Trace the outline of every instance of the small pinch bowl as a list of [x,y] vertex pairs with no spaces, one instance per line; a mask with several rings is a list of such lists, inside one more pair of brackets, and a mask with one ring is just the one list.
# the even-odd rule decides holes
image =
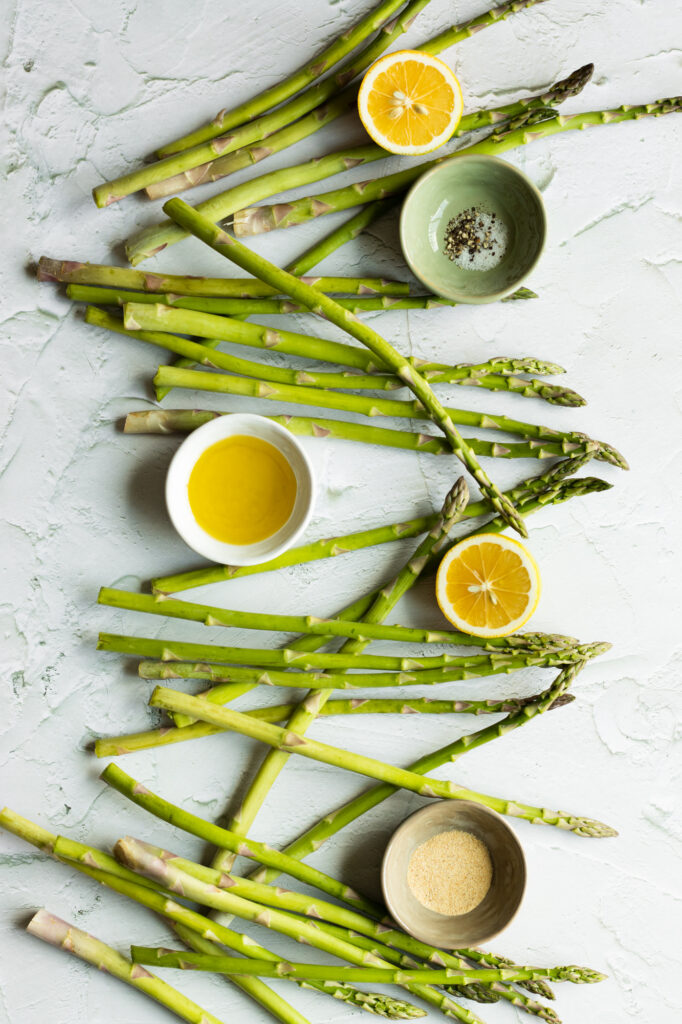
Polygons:
[[[176,530],[188,546],[202,556],[219,563],[239,566],[254,565],[277,557],[296,542],[308,524],[313,509],[314,493],[314,481],[312,467],[304,449],[296,437],[279,424],[263,416],[233,413],[217,417],[194,430],[182,443],[175,453],[167,471],[165,493],[169,516]],[[212,536],[197,523],[191,508],[188,493],[188,482],[195,464],[204,451],[216,443],[236,435],[249,435],[270,443],[282,453],[295,474],[297,489],[293,510],[287,522],[271,536],[253,544],[235,545],[224,542]]]
[[[381,868],[381,882],[384,899],[390,915],[402,929],[421,941],[445,949],[472,947],[489,942],[511,922],[521,904],[526,884],[526,865],[522,848],[514,832],[502,816],[484,806],[465,800],[445,800],[431,803],[407,818],[394,833],[386,848]],[[470,832],[485,844],[492,860],[493,876],[489,891],[479,905],[467,913],[456,916],[442,915],[423,906],[411,892],[407,880],[409,861],[416,848],[437,834],[455,829]]]
[[[404,257],[413,274],[431,291],[443,297],[460,303],[481,304],[496,301],[510,295],[534,268],[540,257],[546,237],[546,217],[541,194],[529,178],[516,168],[497,157],[464,153],[443,161],[424,174],[414,183],[403,203],[400,219],[400,241]],[[505,252],[499,262],[486,269],[468,269],[460,266],[443,253],[448,222],[474,205],[488,214],[494,214],[506,236]]]

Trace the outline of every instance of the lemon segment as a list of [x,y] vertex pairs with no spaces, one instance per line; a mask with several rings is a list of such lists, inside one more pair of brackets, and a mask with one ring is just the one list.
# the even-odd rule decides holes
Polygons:
[[540,595],[541,585],[538,567],[530,552],[515,539],[502,535],[483,534],[465,539],[451,548],[440,563],[436,583],[436,598],[443,614],[458,630],[481,637],[502,637],[514,633],[526,623],[536,610]]
[[413,155],[432,151],[449,140],[460,121],[463,109],[462,93],[458,80],[447,64],[439,59],[417,51],[404,50],[386,55],[375,62],[365,74],[358,95],[358,109],[363,125],[373,140],[391,153]]

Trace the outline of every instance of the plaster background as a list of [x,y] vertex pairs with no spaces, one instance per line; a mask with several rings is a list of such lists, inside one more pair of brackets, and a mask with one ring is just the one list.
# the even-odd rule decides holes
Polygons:
[[[310,5],[300,0],[150,4],[124,0],[5,0],[0,36],[3,88],[0,296],[1,312],[0,604],[3,711],[0,722],[1,801],[52,829],[107,845],[128,831],[198,856],[201,845],[152,821],[98,782],[99,765],[86,748],[94,736],[146,728],[148,687],[116,656],[95,654],[98,629],[192,638],[201,630],[95,606],[102,583],[135,589],[150,577],[196,564],[166,519],[162,501],[164,471],[179,439],[122,436],[114,422],[130,409],[147,407],[156,352],[88,327],[55,288],[37,283],[26,267],[42,254],[110,263],[122,238],[154,217],[138,198],[98,212],[89,198],[91,186],[136,164],[142,154],[280,78],[367,8],[361,0]],[[590,841],[521,823],[516,826],[530,862],[524,910],[494,948],[522,962],[583,962],[608,971],[611,981],[585,990],[563,985],[557,1008],[566,1023],[679,1022],[679,939],[682,924],[680,784],[680,553],[679,540],[682,244],[680,240],[682,116],[673,116],[552,138],[505,157],[527,171],[543,192],[549,217],[548,249],[529,283],[541,297],[525,304],[381,314],[380,327],[403,352],[475,361],[495,354],[538,355],[567,365],[566,382],[590,399],[586,410],[564,410],[510,396],[451,391],[463,404],[583,430],[617,444],[632,462],[630,475],[593,463],[614,489],[540,514],[532,522],[530,544],[543,569],[544,597],[532,626],[612,642],[613,650],[582,673],[575,704],[437,773],[480,789],[596,816],[620,828],[618,840]],[[597,66],[593,82],[565,110],[593,109],[680,93],[682,13],[670,0],[615,0],[601,8],[582,0],[552,0],[476,36],[445,55],[464,84],[467,107],[487,106],[547,84],[591,59]],[[42,904],[124,950],[129,941],[168,941],[161,923],[1,833],[0,1020],[18,1024],[162,1021],[165,1010],[21,933],[28,914]],[[419,515],[439,503],[452,479],[452,461],[343,443],[310,441],[320,487],[310,538]],[[396,544],[340,559],[195,591],[189,597],[242,608],[331,613],[401,564],[409,547]],[[121,759],[124,768],[164,795],[210,818],[220,815],[249,780],[261,754],[245,738],[215,738]],[[286,841],[365,785],[356,777],[293,758],[251,834],[277,844]],[[451,718],[368,718],[319,722],[313,735],[403,764],[476,724]],[[422,801],[402,793],[332,841],[312,861],[375,891],[381,848],[393,827]],[[386,219],[322,265],[329,273],[401,274],[395,223]],[[266,1014],[219,978],[175,976],[169,979],[225,1020],[261,1021]],[[433,1],[407,36],[410,46],[485,9],[484,3]],[[146,265],[153,269],[230,274],[218,257],[189,240]],[[256,248],[280,264],[308,246],[322,229],[313,224],[257,240]],[[361,1011],[276,983],[312,1022],[361,1018]],[[345,118],[296,149],[296,161],[362,135],[357,124]],[[428,587],[421,587],[397,610],[394,621],[438,622]],[[532,463],[493,465],[495,479],[506,485],[535,471]],[[256,403],[206,396],[205,406],[266,411]],[[493,680],[465,690],[487,696],[512,691],[510,682]],[[515,1009],[481,1007],[489,1022],[513,1020]],[[540,679],[524,673],[523,686],[533,693]],[[442,693],[458,695],[465,684],[450,684]],[[293,162],[284,152],[266,168]],[[165,403],[191,406],[191,394]],[[275,938],[274,948],[301,952]]]

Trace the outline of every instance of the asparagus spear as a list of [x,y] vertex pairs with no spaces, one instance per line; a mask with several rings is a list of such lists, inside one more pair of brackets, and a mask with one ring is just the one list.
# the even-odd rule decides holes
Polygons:
[[[254,669],[293,668],[320,675],[323,670],[372,670],[372,678],[380,678],[373,670],[385,671],[392,677],[412,675],[426,671],[434,671],[445,675],[450,669],[472,671],[497,666],[504,668],[516,658],[536,663],[536,659],[545,659],[549,665],[584,658],[583,648],[572,647],[544,651],[503,649],[484,654],[459,655],[446,653],[428,656],[370,655],[351,651],[335,653],[305,652],[290,648],[265,649],[191,643],[167,639],[144,638],[106,633],[99,633],[97,649],[160,659],[172,677],[180,675],[182,660],[193,659],[208,664],[194,666],[202,675],[218,662],[223,666],[219,671],[231,672],[230,665],[246,665]],[[297,672],[286,675],[292,686],[299,676]]]
[[[158,594],[169,594],[209,583],[277,569],[329,557],[381,543],[414,536],[431,528],[435,520],[431,517],[422,517],[399,524],[393,524],[353,534],[329,538],[291,549],[282,556],[254,567],[217,566],[164,577],[157,577],[152,580],[153,591]],[[562,484],[564,475],[569,477],[591,453],[587,452],[576,457],[564,460],[537,477],[526,480],[518,487],[506,492],[511,500],[522,503],[523,514],[528,514],[555,500],[564,501]],[[573,481],[568,497],[610,488],[608,484],[595,478],[585,478],[585,481]],[[484,502],[468,504],[463,517],[467,518],[484,514],[489,509]]]
[[179,152],[213,138],[230,129],[251,121],[260,114],[280,104],[323,75],[373,33],[400,8],[402,0],[384,0],[354,26],[346,30],[311,60],[302,66],[285,79],[251,99],[230,110],[221,110],[207,125],[160,148],[156,153],[159,158]]
[[[421,960],[358,932],[340,927],[325,921],[319,921],[317,926],[329,934],[351,941],[362,949],[372,952],[396,966],[411,968],[422,968],[422,959],[438,967],[449,967],[457,969],[467,968],[471,965],[460,950],[450,953],[432,948],[430,953],[425,953]],[[512,986],[500,983],[493,982],[489,984],[476,983],[457,986],[448,986],[448,991],[464,998],[486,1003],[495,1002],[503,999],[531,1014],[538,1016],[552,1024],[562,1024],[553,1009],[525,996]],[[518,986],[542,986],[554,998],[552,991],[544,980],[517,982]],[[482,964],[489,967],[509,967],[518,966],[505,959],[504,963]]]
[[[100,634],[98,649],[153,658],[165,653],[166,657],[160,661],[144,660],[139,667],[141,678],[160,679],[174,679],[185,678],[209,680],[217,684],[203,695],[213,703],[225,704],[225,682],[304,688],[326,691],[332,689],[385,688],[436,684],[508,673],[530,667],[553,667],[572,662],[586,655],[593,657],[603,652],[604,645],[598,644],[546,653],[517,652],[512,654],[496,653],[461,659],[456,663],[434,668],[387,672],[353,673],[325,671],[298,671],[294,673],[270,668],[217,665],[205,662],[184,662],[175,660],[179,644],[144,638]],[[203,653],[215,659],[220,656],[220,648],[203,648]],[[234,697],[231,684],[228,689],[230,699]]]
[[[185,1021],[195,1024],[222,1024],[219,1019],[140,966],[127,960],[116,951],[96,938],[42,909],[32,917],[27,927],[29,933],[72,954],[144,993]],[[294,1011],[288,1019],[293,1024],[307,1024],[304,1018]]]
[[131,956],[134,963],[184,970],[197,970],[236,975],[243,969],[244,974],[273,978],[335,980],[389,984],[427,983],[431,982],[438,985],[465,984],[475,981],[504,981],[533,980],[540,978],[577,983],[594,983],[605,980],[606,976],[591,969],[572,965],[552,968],[530,967],[457,971],[453,969],[431,970],[395,970],[383,968],[353,968],[290,962],[271,965],[259,960],[186,952],[160,947],[147,947],[132,945]]
[[[451,455],[446,439],[425,433],[416,433],[317,417],[299,417],[284,415],[265,417],[283,425],[295,435],[346,440],[436,455]],[[570,454],[595,454],[600,447],[599,443],[588,440],[581,443],[570,441],[554,441],[491,442],[467,436],[466,441],[477,455],[508,459],[523,458],[544,459]],[[129,413],[124,422],[124,432],[138,434],[164,434],[190,432],[202,424],[227,413],[212,410],[186,409],[170,410],[155,408]]]
[[466,467],[492,505],[519,534],[527,536],[525,525],[513,506],[483,470],[476,456],[465,444],[461,436],[429,385],[401,354],[376,332],[348,311],[336,305],[333,300],[310,288],[299,279],[275,266],[225,234],[179,199],[173,199],[164,205],[164,211],[173,219],[222,255],[241,266],[256,277],[284,290],[291,298],[304,304],[312,311],[334,323],[372,351],[399,376],[428,411],[429,415],[445,435],[455,454]]
[[[114,875],[125,882],[155,888],[156,883],[136,874],[102,851],[90,846],[59,836],[54,844],[54,851],[57,858],[77,866],[86,865]],[[230,948],[248,957],[277,962],[281,958],[258,945],[252,940],[226,928],[221,934],[221,941]],[[370,1010],[373,1004],[390,1011],[384,1015],[399,1017],[404,1016],[403,1009],[411,1006],[397,1000],[394,1006],[390,999],[388,1004],[371,1000],[363,1008]],[[357,990],[350,988],[337,994],[337,986],[315,985],[320,990],[348,1002],[352,1001]]]
[[[61,261],[41,256],[37,269],[37,279],[44,282],[92,285],[137,290],[150,293],[177,293],[188,295],[245,298],[258,298],[279,294],[269,286],[252,278],[214,278],[151,273],[125,268],[74,261]],[[374,294],[404,296],[409,295],[409,287],[407,283],[376,278],[320,277],[307,277],[305,281],[313,287],[328,291],[364,295]]]
[[534,824],[549,824],[589,838],[616,835],[615,831],[608,826],[588,818],[531,806],[512,800],[494,797],[472,791],[453,783],[422,776],[417,773],[316,741],[271,724],[257,721],[238,712],[216,706],[207,701],[163,687],[156,687],[150,699],[150,706],[188,715],[254,738],[275,748],[358,773],[425,796],[447,799],[468,799],[485,805],[501,813],[527,820]]
[[[309,615],[288,615],[237,611],[169,598],[163,594],[147,595],[103,587],[98,594],[98,603],[107,606],[199,622],[209,626],[220,626],[281,632],[296,632],[329,636],[338,636],[362,640],[387,640],[398,642],[486,647],[488,640],[449,629],[424,629],[395,625],[386,625],[368,618],[362,620],[348,621]],[[527,641],[522,633],[506,637],[492,638],[491,649],[535,649],[538,645],[536,634],[530,634],[531,639]]]
[[[132,872],[110,856],[97,848],[37,830],[40,845],[60,860],[140,902],[175,921],[178,931],[183,932],[182,920],[188,926],[196,928],[198,920],[204,935],[204,922],[211,924],[199,915],[184,916],[182,908],[169,902],[157,892],[140,894],[139,889],[156,889],[156,883]],[[391,1019],[401,1019],[423,1015],[409,1003],[376,993],[362,993],[350,986],[330,983],[308,985],[336,998]],[[220,942],[247,957],[277,962],[280,957],[258,945],[254,940],[223,927],[219,934]],[[235,983],[282,1020],[287,1021],[286,1012],[288,1005],[280,997],[268,998],[275,995],[264,985],[251,985],[251,979],[244,978],[247,984]],[[0,824],[31,842],[36,839],[36,827],[5,809],[0,815]],[[308,871],[309,877],[329,878],[314,871]],[[281,858],[274,850],[269,860]],[[337,884],[337,892],[346,888]],[[109,768],[115,773],[114,765]]]
[[[217,374],[162,365],[158,369],[153,381],[156,387],[175,387],[293,403],[360,414],[369,417],[381,416],[422,420],[431,418],[420,400],[407,400],[343,393],[262,379],[239,377],[226,373]],[[563,431],[505,416],[476,412],[448,406],[441,409],[451,422],[463,426],[473,426],[520,435],[526,439],[582,445],[591,438],[579,431]],[[615,448],[603,442],[598,442],[597,458],[624,469],[629,468],[625,459]],[[261,377],[275,376],[262,366]]]
[[[425,698],[406,700],[395,698],[389,699],[354,698],[346,700],[330,700],[319,713],[325,716],[345,714],[441,714],[458,713],[478,715],[487,714],[510,713],[517,711],[534,698],[518,698],[470,700],[466,699],[440,700]],[[96,739],[94,749],[96,757],[112,757],[214,735],[224,731],[219,727],[200,722],[182,727],[161,726],[155,729],[129,734]],[[297,704],[284,704],[249,710],[243,712],[252,717],[271,722],[285,721],[293,712]],[[566,694],[552,703],[551,710],[575,701],[574,695]]]
[[[277,206],[254,206],[234,211],[228,205],[226,214],[217,213],[216,220],[221,220],[233,213],[233,229],[239,236],[292,226],[322,215],[346,209],[382,198],[403,193],[425,170],[445,158],[441,157],[380,178],[356,183],[334,191],[291,201]],[[533,111],[526,117],[519,118],[518,123],[494,132],[488,138],[451,155],[478,153],[498,155],[518,146],[565,131],[583,129],[594,125],[617,123],[649,116],[656,117],[681,110],[682,98],[674,97],[645,104],[584,113],[571,116],[555,115],[539,123]],[[284,180],[288,188],[292,176],[290,168]],[[220,203],[213,199],[214,208],[218,208]],[[328,162],[330,167],[334,162],[327,156]]]
[[[119,306],[127,302],[153,303],[157,302],[178,308],[230,316],[279,315],[307,312],[305,308],[285,299],[267,298],[221,298],[198,296],[188,296],[172,293],[151,293],[128,291],[120,289],[75,284],[66,286],[67,297],[75,301],[88,302],[95,304]],[[424,294],[404,298],[381,295],[377,296],[337,297],[338,304],[355,312],[437,308],[457,306],[461,303],[432,294]],[[505,302],[536,298],[538,294],[522,286],[509,296],[499,300]]]
[[[386,157],[386,152],[373,143],[331,153],[319,158],[279,171],[267,173],[241,186],[237,186],[197,206],[197,212],[214,221],[223,220],[237,211],[272,195],[313,182],[362,164]],[[462,119],[456,133],[506,121],[525,112],[529,117],[539,110],[546,110],[548,96],[557,103],[580,90],[592,73],[589,64],[542,94],[471,115]],[[130,263],[136,264],[187,236],[183,231],[162,225],[152,225],[134,236],[125,246]],[[320,127],[320,116],[315,112],[268,138],[268,154],[286,147]],[[253,146],[220,158],[219,170],[220,177],[254,163]],[[333,104],[323,109],[322,120],[330,114],[337,116],[346,109],[345,100],[340,110]],[[254,155],[257,160],[260,152]]]
[[[199,144],[186,147],[153,163],[148,163],[116,179],[103,183],[92,190],[97,207],[103,207],[145,188],[150,199],[169,195],[211,180],[210,165],[218,158],[261,142],[299,119],[333,97],[333,102],[315,114],[321,122],[326,123],[333,118],[327,111],[330,106],[342,113],[354,107],[357,96],[357,87],[342,88],[367,68],[406,31],[429,0],[412,0],[395,19],[381,26],[380,32],[365,49],[347,62],[331,75],[307,89],[284,105],[256,119],[250,119],[225,135],[218,132]],[[269,141],[258,147],[262,152],[261,159],[269,154]]]
[[[426,1012],[409,1003],[381,993],[369,993],[359,990],[348,984],[337,984],[324,981],[306,981],[297,982],[303,988],[312,988],[327,994],[352,1006],[356,1006],[366,1011],[388,1019],[412,1019],[424,1016]],[[185,945],[197,953],[208,955],[225,955],[222,947],[177,923],[173,928]],[[282,962],[280,958],[272,953],[272,962]],[[261,963],[265,958],[260,956]],[[250,977],[243,980],[252,980]]]
[[[287,266],[288,271],[297,276],[307,275],[315,266],[341,246],[353,238],[395,204],[392,199],[367,205],[338,228],[324,236],[308,248]],[[177,366],[194,366],[192,361],[181,358],[175,361]],[[205,343],[216,348],[219,343],[214,339],[207,339]],[[167,394],[169,388],[158,395],[160,401]],[[245,317],[240,315],[240,320]]]
[[[361,950],[355,945],[325,933],[309,922],[294,915],[273,909],[264,910],[262,906],[228,892],[211,887],[176,868],[139,845],[121,839],[116,845],[116,854],[127,866],[166,887],[206,906],[262,925],[322,950],[358,966],[391,967],[388,962]],[[478,1018],[430,986],[410,983],[408,990],[441,1009],[445,1013],[469,1024],[481,1024]],[[217,930],[212,936],[220,941]]]
[[[135,302],[125,302],[125,331],[117,319],[90,307],[86,317],[87,322],[117,331],[184,356],[190,362],[287,385],[299,385],[318,388],[387,391],[403,388],[405,383],[393,374],[361,374],[351,371],[329,373],[310,370],[300,370],[249,361],[179,336],[178,333],[195,333],[230,334],[230,322],[225,323],[225,318],[190,310],[186,311],[159,304],[152,307]],[[458,382],[494,390],[512,391],[526,397],[540,397],[553,404],[572,406],[585,405],[585,399],[565,386],[557,387],[538,380],[530,381],[511,376],[467,375],[459,369],[455,371],[424,371],[422,376],[432,384]],[[267,334],[267,330],[258,325],[240,324],[239,334],[246,337]],[[199,320],[217,321],[217,330],[211,330],[211,324],[195,332],[193,321],[195,317]],[[158,327],[169,328],[174,332],[158,331]],[[179,315],[177,321],[172,320],[175,313]]]

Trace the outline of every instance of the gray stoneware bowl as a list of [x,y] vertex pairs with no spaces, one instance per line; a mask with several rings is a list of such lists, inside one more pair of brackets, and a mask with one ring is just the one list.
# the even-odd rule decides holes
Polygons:
[[[527,176],[510,164],[493,156],[464,153],[437,164],[418,179],[407,194],[400,217],[400,242],[405,260],[414,274],[431,292],[456,302],[478,304],[499,300],[511,294],[533,269],[540,257],[546,236],[546,217],[541,194]],[[472,206],[496,217],[506,241],[502,258],[487,269],[470,269],[453,261],[443,251],[448,222]]]
[[[406,819],[394,833],[386,849],[382,863],[381,882],[385,902],[391,916],[404,930],[419,940],[441,948],[451,949],[472,947],[489,942],[511,922],[521,904],[526,882],[526,865],[522,848],[514,832],[501,816],[486,807],[465,800],[445,800],[431,803]],[[480,904],[466,914],[455,916],[442,915],[423,906],[410,891],[407,881],[408,865],[414,850],[437,833],[457,829],[472,833],[487,846],[493,865],[493,877],[489,891]]]

